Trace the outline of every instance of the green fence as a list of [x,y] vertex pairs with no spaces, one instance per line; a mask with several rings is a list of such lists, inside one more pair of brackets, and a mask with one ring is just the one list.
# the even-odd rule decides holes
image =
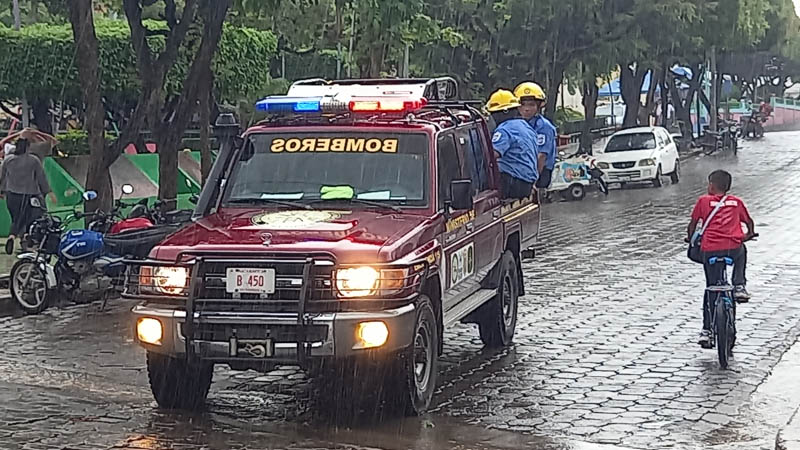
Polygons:
[[[77,211],[82,211],[82,197],[85,190],[84,186],[85,180],[76,180],[65,167],[70,167],[59,158],[47,157],[43,164],[46,175],[56,197],[56,202],[52,203],[48,200],[48,210],[63,219]],[[178,209],[191,209],[195,206],[189,201],[192,195],[200,192],[199,167],[200,156],[198,152],[191,152],[188,158],[184,157],[184,164],[192,165],[192,171],[179,167],[178,180]],[[157,186],[159,181],[158,168],[158,154],[138,154],[136,155],[124,155],[132,167],[140,171],[143,176],[139,178]],[[0,236],[8,236],[11,222],[5,200],[0,201]],[[143,197],[136,197],[137,186],[133,185],[135,189],[133,197],[124,199],[128,202],[134,202],[139,200]],[[83,228],[83,221],[75,221],[70,228]],[[146,197],[151,205],[157,199],[151,196]]]

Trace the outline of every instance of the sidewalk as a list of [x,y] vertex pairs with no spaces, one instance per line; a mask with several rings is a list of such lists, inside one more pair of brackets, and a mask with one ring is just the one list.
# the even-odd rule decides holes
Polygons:
[[4,302],[3,301],[11,298],[8,290],[8,275],[12,267],[16,260],[16,255],[7,255],[3,252],[0,252],[0,302]]
[[776,450],[800,450],[800,408],[795,413],[793,417],[785,428],[779,432],[776,441]]

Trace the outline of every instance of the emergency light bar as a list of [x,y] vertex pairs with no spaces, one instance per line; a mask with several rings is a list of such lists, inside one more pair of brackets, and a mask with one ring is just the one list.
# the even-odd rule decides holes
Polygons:
[[256,109],[262,111],[273,114],[310,113],[324,114],[355,113],[409,113],[426,107],[427,101],[424,97],[415,99],[411,99],[407,97],[349,97],[349,101],[345,101],[332,97],[307,97],[285,96],[269,96],[256,103]]

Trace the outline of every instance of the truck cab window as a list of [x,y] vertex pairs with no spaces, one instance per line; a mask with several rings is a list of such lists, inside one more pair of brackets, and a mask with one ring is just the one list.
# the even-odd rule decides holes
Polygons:
[[454,135],[449,133],[440,137],[437,142],[438,184],[438,188],[439,198],[438,205],[440,209],[444,207],[445,202],[450,199],[450,185],[452,181],[461,178],[460,168],[461,162],[457,149]]

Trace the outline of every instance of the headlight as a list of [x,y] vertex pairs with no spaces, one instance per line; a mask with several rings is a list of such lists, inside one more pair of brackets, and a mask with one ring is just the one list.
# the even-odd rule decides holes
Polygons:
[[137,336],[140,342],[155,345],[160,345],[163,337],[163,328],[161,323],[159,320],[152,318],[140,318],[137,322]]
[[602,169],[607,169],[609,168],[609,164],[606,162],[598,162],[596,165],[597,168]]
[[380,321],[374,322],[363,322],[358,324],[356,331],[357,342],[354,348],[360,348],[362,349],[379,347],[383,345],[387,342],[389,335],[389,330],[385,323]]
[[374,293],[377,287],[379,279],[379,271],[369,266],[358,267],[341,269],[336,272],[336,286],[340,295],[344,297],[361,297],[368,296]]
[[650,158],[646,159],[644,159],[639,162],[639,166],[654,166],[656,165],[656,161],[654,159]]
[[378,295],[382,297],[394,295],[404,290],[414,278],[419,275],[416,270],[412,273],[411,269],[384,269],[380,270],[367,266],[340,269],[335,272],[335,280],[337,291],[341,297],[349,298],[364,297]]
[[149,267],[145,266],[140,269],[140,290],[144,293],[159,294],[163,294],[176,296],[185,295],[188,284],[188,280],[189,272],[187,268],[181,267],[171,267],[165,266]]

